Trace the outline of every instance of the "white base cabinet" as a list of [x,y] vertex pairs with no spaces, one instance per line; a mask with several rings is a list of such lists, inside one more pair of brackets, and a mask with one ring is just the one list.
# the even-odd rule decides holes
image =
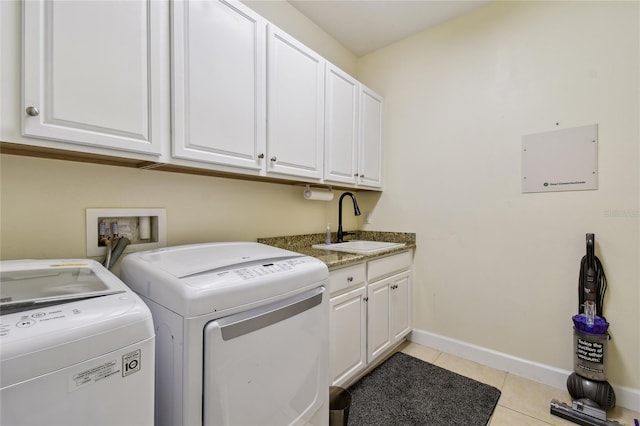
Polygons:
[[410,279],[409,272],[404,272],[368,285],[367,290],[368,345],[367,356],[368,363],[372,361],[392,347],[411,331],[409,314],[410,310],[409,301],[409,291]]
[[333,270],[330,275],[331,306],[330,321],[330,359],[331,385],[342,386],[349,384],[372,363],[376,361],[401,341],[412,330],[412,294],[411,273],[412,251],[407,251],[375,259],[345,268]]
[[365,301],[366,295],[366,289],[363,285],[356,289],[330,299],[330,367],[331,381],[333,385],[339,385],[363,370],[367,364],[366,341],[367,330],[366,319],[367,310]]
[[391,291],[390,304],[390,324],[392,345],[407,335],[412,330],[412,299],[410,295],[411,290],[411,279],[409,271],[398,275],[390,279],[390,287]]

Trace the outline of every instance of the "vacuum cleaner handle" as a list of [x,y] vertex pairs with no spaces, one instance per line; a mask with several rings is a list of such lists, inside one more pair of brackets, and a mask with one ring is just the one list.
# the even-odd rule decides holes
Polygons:
[[586,252],[581,261],[579,279],[579,298],[578,313],[585,313],[585,303],[588,301],[596,302],[597,292],[597,276],[595,254],[595,235],[592,233],[586,233]]
[[593,268],[595,271],[595,234],[591,233],[586,233],[586,248],[587,262],[587,266]]

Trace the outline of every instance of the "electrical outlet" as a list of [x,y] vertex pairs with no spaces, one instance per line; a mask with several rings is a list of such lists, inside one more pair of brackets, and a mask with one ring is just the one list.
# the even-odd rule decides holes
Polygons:
[[104,256],[106,252],[105,238],[127,237],[130,242],[123,253],[166,247],[166,209],[160,209],[135,208],[129,209],[91,209],[86,209],[87,256],[91,257]]

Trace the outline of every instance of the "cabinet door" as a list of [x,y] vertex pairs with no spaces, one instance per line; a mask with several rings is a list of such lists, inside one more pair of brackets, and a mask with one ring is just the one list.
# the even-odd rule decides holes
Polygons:
[[378,94],[361,84],[360,111],[360,147],[358,173],[359,173],[359,185],[377,188],[382,188],[382,113],[383,99]]
[[324,179],[328,181],[355,184],[357,176],[357,158],[359,107],[359,82],[331,64],[327,63],[326,71],[325,110],[325,152]]
[[168,3],[154,0],[122,1],[54,1],[32,0],[23,2],[24,23],[23,46],[24,69],[23,90],[23,135],[113,149],[154,154],[160,154],[162,143],[168,143],[168,126],[164,126],[167,120],[168,87],[168,22],[164,21],[168,15]]
[[408,334],[411,330],[412,324],[412,311],[410,293],[411,295],[410,272],[404,272],[391,278],[390,289],[390,322],[392,343],[398,341]]
[[322,177],[323,151],[324,79],[324,60],[314,52],[274,26],[269,25],[267,73],[268,77],[267,92],[268,107],[267,118],[267,132],[268,172],[290,175],[320,180]]
[[266,21],[239,2],[212,0],[201,1],[174,1],[172,10],[173,36],[173,120],[174,128],[173,153],[175,157],[251,169],[262,169],[265,155],[266,109],[265,87],[266,83],[265,46]]
[[368,331],[367,354],[367,362],[370,362],[383,353],[391,346],[390,311],[390,279],[384,279],[368,285],[367,294]]
[[330,300],[331,311],[330,316],[330,372],[332,385],[342,385],[359,372],[365,368],[367,360],[366,353],[366,307],[364,301],[366,290],[364,286],[335,297]]

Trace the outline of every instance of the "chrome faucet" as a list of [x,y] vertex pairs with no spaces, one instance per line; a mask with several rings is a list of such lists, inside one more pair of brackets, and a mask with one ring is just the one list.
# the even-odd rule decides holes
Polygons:
[[355,232],[343,232],[342,227],[342,202],[344,197],[347,196],[351,197],[354,207],[354,212],[355,216],[361,215],[361,213],[355,197],[353,193],[349,192],[344,192],[340,197],[338,204],[339,204],[339,216],[338,220],[337,243],[343,242],[343,236],[355,234]]

